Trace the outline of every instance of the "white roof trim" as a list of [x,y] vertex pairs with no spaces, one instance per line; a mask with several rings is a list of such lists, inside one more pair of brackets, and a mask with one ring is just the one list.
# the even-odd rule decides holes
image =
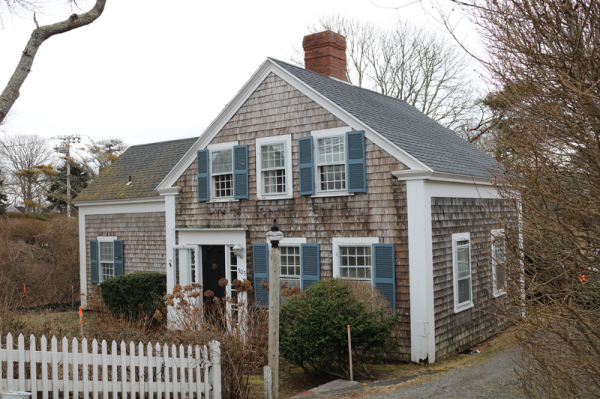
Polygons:
[[258,69],[203,133],[174,167],[159,184],[156,189],[172,187],[180,176],[186,171],[196,158],[196,151],[204,149],[221,130],[270,73],[272,72],[338,118],[356,130],[364,130],[366,137],[411,169],[432,171],[433,170],[378,133],[373,129],[325,97],[270,59],[266,59]]
[[390,172],[401,181],[420,180],[424,180],[439,181],[461,183],[484,185],[493,185],[493,178],[489,178],[465,175],[440,172],[435,172],[424,170],[403,170],[399,171]]
[[145,197],[137,198],[132,198],[109,200],[102,200],[80,201],[74,201],[73,204],[79,207],[91,206],[106,205],[128,204],[139,203],[165,202],[164,196],[159,196],[155,197],[143,198]]

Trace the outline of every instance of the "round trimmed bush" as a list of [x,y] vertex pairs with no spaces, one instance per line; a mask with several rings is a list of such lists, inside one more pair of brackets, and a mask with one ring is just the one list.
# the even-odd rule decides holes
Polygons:
[[305,371],[317,370],[348,378],[348,347],[347,326],[351,325],[353,362],[365,364],[366,359],[375,357],[396,341],[389,339],[400,316],[383,307],[369,310],[363,301],[358,300],[351,290],[349,283],[338,279],[325,279],[314,284],[305,292],[288,298],[281,307],[280,316],[280,351],[282,356]]
[[137,318],[149,314],[153,314],[156,310],[160,310],[164,305],[163,298],[166,293],[166,274],[151,272],[134,272],[134,273],[117,276],[109,279],[100,284],[100,288],[103,301],[112,313],[117,316],[123,315]]

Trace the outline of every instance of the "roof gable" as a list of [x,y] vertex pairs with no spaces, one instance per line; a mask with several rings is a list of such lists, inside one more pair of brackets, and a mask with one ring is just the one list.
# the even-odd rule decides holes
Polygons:
[[432,171],[482,177],[493,177],[492,171],[498,169],[498,162],[482,151],[404,101],[362,88],[280,61],[272,59],[274,62],[309,86],[314,90],[354,116],[391,142],[429,167]]
[[[197,140],[197,138],[186,138],[188,139],[174,140],[133,146],[129,147],[110,167],[105,170],[84,190],[77,196],[76,201],[114,200],[119,199],[152,197],[160,195],[155,191],[157,186],[181,158]],[[127,185],[130,175],[133,181]]]

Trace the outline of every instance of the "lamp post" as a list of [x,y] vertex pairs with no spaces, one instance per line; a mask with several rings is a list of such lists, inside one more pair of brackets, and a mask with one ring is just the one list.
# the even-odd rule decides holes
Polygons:
[[271,378],[272,376],[270,399],[278,399],[278,379],[279,357],[279,289],[280,285],[279,280],[280,258],[279,243],[285,235],[280,231],[275,218],[270,230],[267,234],[267,239],[271,244],[271,248],[269,259],[269,335],[268,348],[268,365],[271,371]]

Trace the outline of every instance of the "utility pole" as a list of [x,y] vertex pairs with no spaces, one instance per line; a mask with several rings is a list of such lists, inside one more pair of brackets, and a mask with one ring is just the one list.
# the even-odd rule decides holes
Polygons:
[[271,373],[271,392],[267,392],[268,399],[278,399],[278,391],[279,381],[278,377],[279,371],[279,326],[280,284],[279,280],[280,266],[280,259],[279,242],[284,238],[284,234],[280,231],[275,219],[273,224],[270,230],[267,234],[267,239],[272,246],[269,258],[269,320],[268,359],[268,363]]
[[71,196],[70,195],[71,184],[70,183],[70,151],[71,145],[76,143],[80,143],[81,141],[80,135],[69,135],[52,137],[51,139],[60,140],[60,144],[54,147],[54,151],[57,153],[64,154],[66,162],[66,176],[67,180],[66,185],[67,207],[67,217],[70,217]]

